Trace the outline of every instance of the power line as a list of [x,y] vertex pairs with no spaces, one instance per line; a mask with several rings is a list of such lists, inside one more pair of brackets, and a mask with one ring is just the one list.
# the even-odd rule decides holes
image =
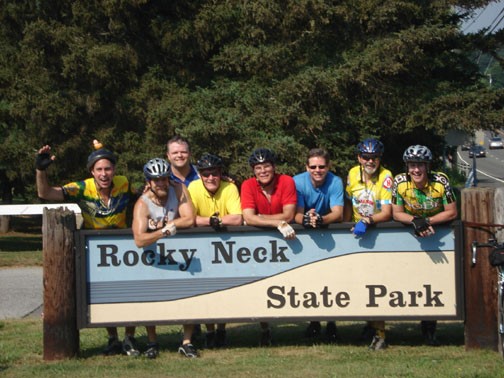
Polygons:
[[[486,9],[486,7],[482,9],[477,16],[473,19],[471,23],[466,26],[463,31],[464,32],[472,26],[479,18],[484,12]],[[488,5],[487,6],[488,8]]]
[[[499,26],[504,20],[504,6],[502,6],[500,10],[489,25],[485,28],[488,30],[484,34],[490,34],[496,31]],[[479,14],[472,19],[470,23],[466,25],[462,32],[464,33],[474,25],[480,18],[486,12],[491,12],[490,14],[494,13],[495,11],[492,12],[493,6],[499,6],[494,4],[492,7],[488,3],[484,8],[480,8]],[[499,0],[498,4],[502,3]]]
[[[489,30],[489,34],[493,33],[497,28],[502,21],[503,21],[504,17],[504,5],[503,7],[499,13],[491,24],[491,26],[490,24],[491,30]],[[500,15],[500,18],[498,22],[492,27],[492,26],[495,22]]]

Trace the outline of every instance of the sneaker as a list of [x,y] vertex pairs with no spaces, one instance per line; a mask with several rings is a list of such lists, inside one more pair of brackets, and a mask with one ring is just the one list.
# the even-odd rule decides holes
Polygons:
[[387,348],[387,345],[384,339],[378,336],[374,336],[372,341],[368,348],[371,350],[382,350]]
[[271,332],[269,328],[268,329],[262,330],[260,344],[261,347],[267,347],[272,345],[272,343]]
[[132,336],[125,336],[125,338],[122,344],[123,353],[129,356],[138,356],[140,353],[136,345],[136,341],[134,337]]
[[122,345],[116,337],[109,337],[108,343],[107,347],[103,350],[102,354],[106,356],[108,356],[117,355],[122,353]]
[[321,331],[321,326],[320,322],[313,321],[311,322],[310,322],[305,332],[305,337],[315,337],[320,335]]
[[336,342],[338,337],[337,332],[337,328],[335,322],[327,322],[326,329],[326,336],[329,342]]
[[222,329],[217,329],[216,334],[215,342],[215,346],[216,348],[220,348],[225,347],[226,343],[226,330]]
[[194,358],[198,357],[198,353],[195,347],[190,343],[186,344],[183,344],[179,347],[178,352],[182,355],[189,358]]
[[214,331],[209,331],[211,332],[207,332],[205,336],[205,344],[207,349],[213,349],[216,345],[216,332]]
[[150,359],[154,359],[158,357],[159,353],[159,346],[157,342],[152,342],[147,345],[147,349],[144,353],[144,357],[145,356]]

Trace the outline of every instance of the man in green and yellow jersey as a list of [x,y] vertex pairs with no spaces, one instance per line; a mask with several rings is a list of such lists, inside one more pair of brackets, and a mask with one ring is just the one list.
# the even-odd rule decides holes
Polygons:
[[[393,217],[396,221],[412,225],[416,236],[421,237],[426,237],[435,234],[434,225],[452,221],[457,217],[457,211],[456,198],[447,176],[441,172],[434,172],[429,169],[433,159],[431,151],[424,145],[412,145],[406,149],[403,155],[403,159],[406,164],[407,172],[395,176],[392,194],[392,201]],[[435,336],[437,321],[421,321],[421,329],[427,344],[433,346],[440,345]]]

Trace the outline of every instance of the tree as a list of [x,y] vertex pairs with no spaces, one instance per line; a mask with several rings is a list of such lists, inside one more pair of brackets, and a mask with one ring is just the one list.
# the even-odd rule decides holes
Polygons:
[[0,63],[0,135],[11,142],[11,150],[2,148],[3,171],[11,188],[19,183],[20,193],[25,188],[33,193],[33,151],[44,143],[50,143],[58,151],[57,169],[51,169],[52,180],[60,182],[85,176],[84,162],[95,137],[120,154],[119,171],[140,180],[142,164],[151,157],[164,155],[164,142],[177,132],[189,138],[196,156],[206,151],[221,154],[229,165],[230,174],[242,179],[248,175],[247,158],[252,149],[259,146],[272,147],[280,156],[280,170],[291,174],[303,169],[305,152],[314,145],[326,147],[332,156],[337,173],[343,176],[354,161],[354,145],[365,136],[380,137],[387,147],[386,162],[394,170],[403,169],[399,159],[405,147],[412,143],[426,143],[439,153],[447,129],[456,128],[471,132],[477,128],[490,129],[503,124],[503,89],[482,85],[478,67],[469,54],[482,46],[491,53],[503,44],[500,34],[478,38],[461,34],[459,23],[470,14],[454,10],[452,6],[459,5],[470,11],[486,1],[385,1],[369,0],[332,2],[321,0],[286,1],[256,0],[225,1],[213,0],[186,1],[126,0],[63,2],[6,1],[0,9],[2,57]]

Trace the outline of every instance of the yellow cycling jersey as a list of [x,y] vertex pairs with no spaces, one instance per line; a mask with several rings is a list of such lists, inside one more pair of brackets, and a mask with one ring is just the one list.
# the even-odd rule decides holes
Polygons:
[[411,215],[425,217],[429,217],[437,214],[444,210],[444,205],[455,202],[456,198],[454,193],[450,185],[448,177],[443,172],[429,172],[427,185],[422,189],[418,189],[412,181],[408,177],[407,173],[401,173],[394,178],[394,185],[392,193],[392,203],[396,205],[400,205],[404,207],[405,212]]
[[352,213],[353,221],[357,222],[363,217],[367,217],[380,212],[383,205],[391,205],[393,177],[390,171],[380,165],[378,173],[370,182],[366,183],[362,181],[361,166],[357,165],[350,170],[347,179],[347,183],[345,191],[346,197],[352,204]]
[[129,202],[134,195],[126,177],[122,176],[114,176],[112,183],[112,187],[109,204],[105,204],[98,193],[94,179],[90,178],[82,181],[72,182],[62,186],[65,199],[69,202],[77,202],[81,209],[84,222],[84,228],[89,229],[97,229],[126,228],[126,212]]

